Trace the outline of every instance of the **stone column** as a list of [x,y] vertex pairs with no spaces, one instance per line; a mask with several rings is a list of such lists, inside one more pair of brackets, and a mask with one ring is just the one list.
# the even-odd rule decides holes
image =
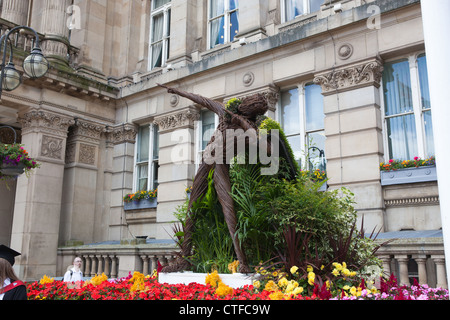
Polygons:
[[377,257],[382,261],[383,267],[383,274],[388,277],[391,275],[391,269],[390,265],[391,261],[391,256],[387,255],[382,255]]
[[159,128],[159,175],[157,218],[157,230],[156,238],[167,238],[172,231],[172,224],[175,219],[173,215],[177,206],[183,203],[186,197],[185,188],[192,183],[195,173],[195,143],[194,122],[200,120],[200,113],[194,106],[190,106],[184,109],[155,118],[155,123]]
[[28,14],[29,4],[29,0],[3,0],[1,16],[2,19],[12,22],[18,25],[27,25]]
[[68,39],[69,35],[69,29],[67,25],[68,14],[66,13],[67,9],[71,4],[71,0],[43,0],[41,4],[41,13],[40,32],[46,35],[42,42],[42,49],[44,54],[50,62],[66,65],[68,64],[67,56],[68,52],[68,48],[70,44]]
[[437,255],[435,256],[431,256],[436,265],[436,278],[437,282],[436,287],[440,287],[446,289],[448,288],[448,283],[446,277],[445,258],[444,255]]
[[381,63],[378,59],[374,58],[365,61],[321,72],[315,75],[314,83],[321,85],[324,98],[325,128],[326,142],[327,174],[329,178],[328,185],[332,188],[348,187],[355,195],[356,204],[355,209],[364,211],[364,229],[385,228],[382,190],[380,182],[379,164],[384,154],[383,145],[380,103],[380,83],[383,68]]
[[427,284],[427,275],[426,264],[427,260],[425,255],[420,255],[416,257],[414,257],[414,259],[418,266],[418,270],[419,284]]
[[74,120],[70,117],[40,109],[36,109],[20,115],[19,120],[22,125],[22,141],[31,157],[35,158],[42,165],[28,178],[22,175],[17,182],[17,187],[11,241],[11,247],[22,253],[15,266],[18,276],[22,279],[38,279],[45,274],[49,275],[56,274],[57,252],[58,242],[65,155],[67,134],[69,126],[74,124]]
[[399,285],[409,285],[408,266],[409,259],[407,255],[396,255],[395,258],[397,259],[399,266]]
[[135,145],[137,133],[137,127],[132,124],[122,124],[111,127],[108,138],[114,145],[112,181],[111,184],[111,197],[110,201],[111,205],[109,223],[109,234],[110,240],[119,240],[128,239],[130,236],[126,226],[125,214],[123,208],[123,198],[127,193],[131,193],[133,188],[133,178]]
[[97,188],[102,187],[97,185],[98,173],[98,163],[100,142],[101,136],[107,129],[104,125],[90,121],[81,119],[76,119],[75,125],[70,128],[67,142],[66,161],[63,191],[60,234],[60,244],[63,245],[68,241],[80,241],[85,243],[94,242],[94,231],[96,211],[97,196]]

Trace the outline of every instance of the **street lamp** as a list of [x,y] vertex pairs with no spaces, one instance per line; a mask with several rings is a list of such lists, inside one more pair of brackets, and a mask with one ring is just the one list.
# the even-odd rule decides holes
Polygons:
[[[26,26],[18,26],[13,28],[6,34],[0,38],[0,51],[3,50],[3,57],[1,65],[0,86],[0,100],[1,97],[2,90],[11,91],[17,88],[22,82],[22,76],[16,69],[13,63],[13,49],[11,41],[9,39],[10,35],[19,30],[28,30],[35,34],[35,45],[30,54],[23,62],[23,70],[32,79],[40,78],[46,74],[49,68],[49,64],[47,60],[44,56],[39,46],[39,36],[35,30]],[[8,41],[10,52],[9,61],[6,65],[6,58],[8,45]]]

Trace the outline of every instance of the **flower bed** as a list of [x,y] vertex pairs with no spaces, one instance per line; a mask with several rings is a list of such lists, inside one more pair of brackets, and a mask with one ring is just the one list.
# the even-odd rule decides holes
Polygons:
[[[27,284],[28,300],[448,300],[448,290],[440,289],[432,289],[425,285],[403,286],[399,287],[394,276],[387,280],[381,280],[381,288],[377,290],[367,288],[363,281],[360,285],[342,289],[341,293],[333,297],[325,284],[320,286],[312,280],[311,290],[304,290],[292,281],[287,282],[285,277],[281,277],[278,282],[269,279],[263,289],[260,282],[256,282],[252,285],[246,285],[242,288],[234,289],[222,283],[220,276],[216,273],[208,274],[205,280],[205,284],[193,283],[188,285],[180,284],[170,285],[157,282],[157,275],[145,276],[137,271],[122,279],[110,280],[103,274],[84,282],[67,283],[44,276],[40,281]],[[308,282],[311,282],[311,274],[308,274]]]

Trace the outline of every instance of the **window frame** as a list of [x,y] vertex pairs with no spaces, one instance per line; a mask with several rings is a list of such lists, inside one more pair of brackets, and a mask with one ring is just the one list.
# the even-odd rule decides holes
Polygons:
[[[159,167],[159,129],[157,125],[152,123],[143,125],[139,128],[136,142],[135,146],[134,163],[133,186],[133,192],[141,191],[139,187],[139,166],[147,164],[147,191],[153,190],[158,187],[158,183],[155,177],[155,166],[157,171]],[[141,132],[140,134],[141,128],[149,125],[149,155],[147,161],[142,161],[138,162],[138,155],[140,146]],[[157,154],[155,158],[155,152],[154,148],[156,142],[157,146]]]
[[[231,14],[235,12],[239,13],[239,1],[235,9],[229,10],[229,0],[216,0],[225,2],[224,3],[224,13],[214,17],[211,17],[211,1],[216,1],[214,0],[208,0],[207,15],[207,50],[213,49],[219,46],[224,45],[231,42],[230,37],[231,39],[231,34],[230,27],[224,29],[224,42],[216,45],[212,47],[211,38],[211,24],[213,20],[216,20],[223,16],[224,18],[224,26],[230,26]],[[239,24],[239,17],[238,19],[238,26]],[[239,31],[239,25],[238,28]]]
[[[169,58],[170,38],[171,37],[170,32],[171,11],[172,1],[170,0],[169,2],[157,8],[154,8],[154,1],[152,1],[150,16],[150,24],[149,45],[148,62],[149,60],[148,69],[149,71],[166,66],[167,62]],[[153,41],[154,18],[163,13],[163,35],[161,40]],[[162,51],[161,66],[157,66],[153,67],[153,52],[154,46],[159,43],[162,43]]]
[[[297,136],[299,136],[300,140],[300,159],[295,159],[300,161],[300,168],[311,169],[309,166],[310,161],[306,158],[308,154],[310,154],[309,150],[310,142],[308,138],[310,134],[323,132],[326,140],[325,131],[325,123],[323,124],[323,128],[319,129],[307,130],[307,117],[306,113],[307,109],[306,102],[306,86],[311,85],[315,85],[312,80],[307,80],[293,86],[288,86],[280,89],[280,97],[278,103],[276,115],[276,119],[280,124],[287,138]],[[298,118],[299,129],[298,133],[287,134],[283,123],[282,112],[282,93],[293,89],[297,89],[298,95],[298,112],[299,120]],[[325,145],[323,151],[324,152],[325,168],[327,162],[326,158],[326,154]],[[308,150],[306,150],[306,146],[308,146]],[[304,163],[307,166],[303,166]],[[325,113],[324,118],[325,120]]]
[[[424,113],[432,110],[432,107],[428,108],[423,108],[422,101],[422,95],[420,83],[420,79],[418,62],[418,58],[422,55],[426,56],[426,52],[422,50],[410,53],[396,56],[396,57],[384,60],[384,64],[405,60],[408,61],[410,76],[411,94],[413,107],[413,111],[407,112],[400,114],[386,116],[386,106],[384,96],[384,84],[383,79],[381,79],[380,94],[380,99],[382,118],[383,139],[384,145],[384,159],[387,163],[394,156],[390,154],[387,120],[391,118],[410,114],[414,115],[414,120],[416,131],[418,154],[413,156],[417,156],[424,160],[427,156],[427,151],[428,147],[426,144]],[[412,160],[410,159],[400,159],[403,160]]]
[[314,13],[319,11],[317,11],[311,12],[311,8],[310,1],[312,0],[303,0],[303,7],[306,8],[305,12],[302,14],[294,17],[293,19],[289,20],[287,18],[286,7],[286,3],[285,5],[286,0],[281,0],[280,3],[281,15],[281,19],[282,19],[281,23],[285,23],[291,21],[292,21],[299,17],[308,15]]

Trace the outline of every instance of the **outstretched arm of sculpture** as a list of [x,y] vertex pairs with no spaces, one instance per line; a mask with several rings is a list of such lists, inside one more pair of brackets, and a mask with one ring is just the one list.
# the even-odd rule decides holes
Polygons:
[[225,113],[225,109],[223,105],[219,102],[204,97],[200,95],[190,93],[174,88],[159,84],[157,84],[157,85],[166,89],[167,89],[168,93],[173,93],[191,100],[192,101],[212,111],[220,116],[221,116]]

